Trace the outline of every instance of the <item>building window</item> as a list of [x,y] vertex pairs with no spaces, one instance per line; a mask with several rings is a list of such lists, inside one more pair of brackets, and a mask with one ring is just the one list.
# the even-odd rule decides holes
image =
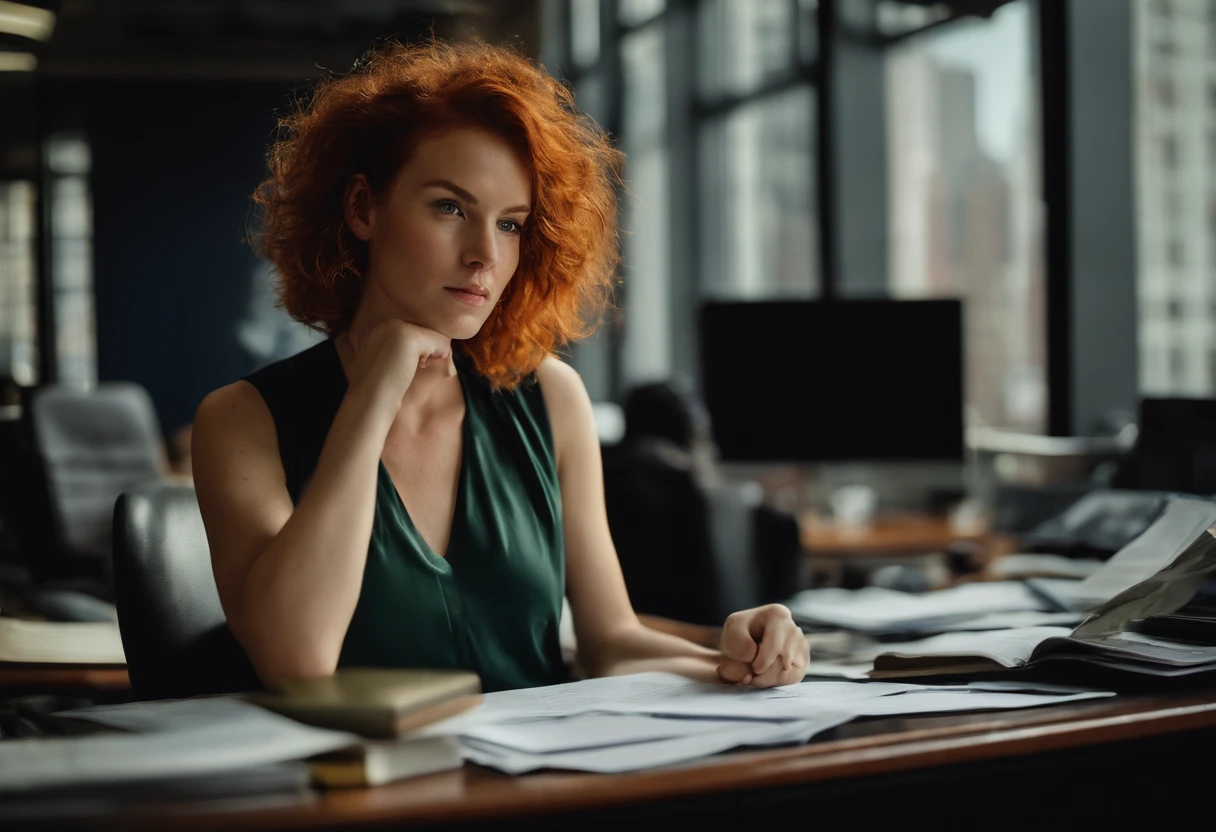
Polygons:
[[1170,134],[1162,137],[1161,141],[1162,157],[1162,161],[1165,167],[1171,170],[1177,169],[1179,165],[1179,141],[1177,136]]
[[1034,3],[1018,0],[1000,7],[988,20],[962,20],[904,40],[889,51],[886,73],[888,141],[890,252],[890,290],[896,298],[962,297],[965,311],[968,421],[971,425],[1040,432],[1047,428],[1046,340],[1040,123],[1037,74],[1033,57],[1037,49]]
[[1176,106],[1176,92],[1174,82],[1170,77],[1157,78],[1157,92],[1158,100],[1162,107],[1170,110]]
[[1183,241],[1179,239],[1171,239],[1167,241],[1167,260],[1170,266],[1175,269],[1181,269],[1185,267],[1185,250]]

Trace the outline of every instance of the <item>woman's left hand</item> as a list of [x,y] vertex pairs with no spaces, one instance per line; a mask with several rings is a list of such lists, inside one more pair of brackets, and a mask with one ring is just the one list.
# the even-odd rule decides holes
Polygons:
[[771,604],[733,613],[726,619],[720,642],[721,657],[717,670],[718,677],[725,683],[750,685],[765,688],[802,682],[809,659],[809,641],[793,619],[790,611],[785,605]]

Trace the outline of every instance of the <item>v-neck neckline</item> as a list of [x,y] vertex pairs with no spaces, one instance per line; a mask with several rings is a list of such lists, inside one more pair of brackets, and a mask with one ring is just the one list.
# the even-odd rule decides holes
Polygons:
[[[384,479],[383,485],[391,491],[395,504],[407,528],[408,534],[415,539],[418,549],[432,560],[451,564],[450,558],[457,548],[456,544],[460,526],[459,519],[464,508],[468,476],[469,454],[473,444],[469,415],[471,410],[468,383],[459,358],[453,354],[453,362],[464,400],[465,408],[461,426],[461,455],[458,473],[457,486],[445,554],[436,553],[415,524],[384,461],[382,452],[378,459],[378,476]],[[335,341],[331,337],[330,342],[339,375],[344,384],[343,395],[350,386]]]

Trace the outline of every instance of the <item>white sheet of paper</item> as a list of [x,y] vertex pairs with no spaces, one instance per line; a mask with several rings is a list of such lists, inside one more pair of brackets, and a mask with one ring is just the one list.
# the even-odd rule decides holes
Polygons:
[[937,626],[996,613],[1028,611],[1043,611],[1044,603],[1020,582],[974,582],[931,592],[912,594],[873,586],[855,590],[828,588],[806,590],[794,596],[787,603],[796,619],[863,632],[882,632],[911,626],[931,624]]
[[[360,739],[353,734],[310,727],[238,700],[217,698],[208,700],[183,700],[179,703],[135,703],[142,707],[119,706],[98,721],[114,726],[163,724],[165,713],[185,713],[179,727],[152,729],[150,733],[128,734],[97,734],[84,737],[17,739],[0,742],[0,792],[69,784],[116,783],[147,779],[209,775],[309,757],[360,743]],[[144,716],[134,716],[142,708]]]
[[770,721],[802,718],[808,715],[805,704],[808,696],[825,705],[899,693],[916,686],[899,683],[838,681],[810,682],[765,690],[692,681],[674,674],[652,672],[631,675],[599,678],[552,686],[491,693],[485,696],[483,704],[466,716],[439,723],[427,731],[458,732],[470,725],[543,717],[561,717],[593,712],[627,713],[710,718],[723,718]]
[[1113,692],[1095,691],[1058,695],[1007,692],[931,690],[850,703],[850,710],[854,716],[904,716],[985,710],[1006,710],[1045,706],[1077,701],[1114,696]]
[[615,714],[593,713],[568,717],[498,723],[472,727],[460,736],[463,741],[496,745],[506,749],[538,754],[585,750],[703,734],[740,728],[741,722],[729,720],[665,718],[639,714]]
[[1171,497],[1161,515],[1143,533],[1121,549],[1091,576],[1072,586],[1056,583],[1051,587],[1074,608],[1093,608],[1107,602],[1123,591],[1154,575],[1170,563],[1216,521],[1216,502],[1190,497]]
[[568,751],[550,754],[534,754],[470,742],[466,744],[466,759],[512,775],[545,768],[549,768],[604,773],[634,771],[685,763],[735,748],[747,746],[767,746],[805,742],[816,734],[848,721],[850,715],[825,712],[808,719],[791,722],[736,724],[730,728],[675,738],[586,750]]

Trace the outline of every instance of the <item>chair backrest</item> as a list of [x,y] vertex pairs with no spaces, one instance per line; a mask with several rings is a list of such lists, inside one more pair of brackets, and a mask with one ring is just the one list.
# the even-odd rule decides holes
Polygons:
[[194,489],[184,485],[164,485],[141,488],[121,495],[114,508],[113,571],[120,629],[134,695],[141,700],[254,690],[261,687],[250,663],[228,628],[214,580],[208,544]]
[[159,421],[146,390],[135,383],[113,382],[88,390],[51,386],[33,391],[30,404],[30,427],[49,495],[58,548],[66,554],[108,558],[111,550],[111,525],[115,501],[122,492],[162,479]]
[[1120,466],[1112,481],[1113,487],[1141,490],[1157,490],[1207,495],[1216,494],[1216,399],[1162,398],[1145,398],[1140,401],[1137,444]]
[[696,624],[720,626],[728,613],[767,602],[783,600],[796,592],[801,557],[796,525],[761,505],[758,485],[734,483],[703,484],[671,443],[655,439],[630,440],[604,449],[605,495],[610,529],[635,611]]

